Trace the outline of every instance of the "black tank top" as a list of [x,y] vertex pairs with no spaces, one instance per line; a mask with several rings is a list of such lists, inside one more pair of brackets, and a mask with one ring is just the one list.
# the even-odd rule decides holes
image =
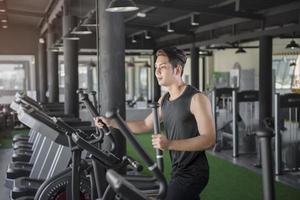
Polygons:
[[[170,101],[169,98],[170,97],[169,92],[163,97],[161,105],[162,114],[162,118],[166,133],[167,138],[171,140],[185,139],[195,137],[199,135],[199,133],[196,120],[190,109],[191,100],[194,94],[199,93],[197,89],[189,85],[188,84],[184,91],[179,97],[174,100]],[[208,162],[204,151],[194,151],[190,152],[184,151],[176,151],[170,150],[170,154],[172,165],[172,177],[181,174],[185,174],[185,176],[190,176],[192,177],[196,175],[195,173],[203,175],[208,176]]]

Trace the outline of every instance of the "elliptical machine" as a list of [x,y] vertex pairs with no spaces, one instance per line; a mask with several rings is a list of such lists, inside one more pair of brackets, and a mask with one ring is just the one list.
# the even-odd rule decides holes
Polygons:
[[[130,164],[137,171],[142,169],[142,166],[126,155],[121,159],[115,156],[112,152],[116,146],[112,145],[110,151],[101,150],[100,147],[103,140],[104,136],[108,136],[112,140],[112,144],[114,144],[114,140],[110,133],[110,130],[106,126],[102,129],[98,130],[99,135],[92,135],[93,139],[82,132],[71,127],[60,119],[53,118],[54,121],[57,127],[64,130],[68,136],[69,141],[73,153],[72,160],[72,166],[61,173],[44,182],[39,189],[35,197],[36,200],[53,199],[81,199],[100,199],[110,200],[114,199],[115,193],[109,188],[107,188],[107,183],[105,180],[105,173],[106,169],[117,169],[122,168]],[[82,94],[81,99],[83,101],[94,117],[99,115],[89,100],[87,94]],[[80,163],[80,154],[82,150],[85,150],[91,155],[89,156],[91,163],[83,162]],[[150,187],[149,184],[144,184],[139,187],[143,189]]]

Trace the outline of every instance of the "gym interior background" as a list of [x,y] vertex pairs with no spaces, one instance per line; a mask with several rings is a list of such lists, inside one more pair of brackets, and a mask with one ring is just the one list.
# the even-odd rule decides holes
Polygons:
[[[217,133],[217,145],[207,152],[211,169],[211,176],[209,184],[202,195],[202,199],[280,199],[291,200],[300,198],[300,128],[299,124],[300,90],[300,0],[212,0],[208,1],[200,0],[132,0],[139,9],[126,12],[108,12],[107,9],[119,0],[0,0],[0,150],[1,164],[0,197],[4,200],[12,198],[12,188],[7,187],[7,169],[14,153],[13,138],[16,134],[28,134],[31,127],[23,124],[18,113],[9,106],[16,100],[15,93],[22,92],[43,105],[58,105],[58,110],[66,115],[85,121],[94,122],[89,111],[76,92],[80,87],[89,95],[98,101],[96,108],[103,114],[113,108],[118,107],[122,116],[128,119],[141,119],[151,112],[150,103],[165,93],[165,89],[159,87],[154,77],[155,51],[161,47],[174,46],[184,50],[188,56],[183,77],[184,81],[196,87],[210,98],[215,116]],[[260,146],[260,139],[256,133],[268,124],[271,158],[268,171],[273,177],[271,186],[267,192],[263,183],[264,175],[262,150]],[[155,156],[147,134],[137,137],[148,153]],[[127,146],[127,152],[137,158],[136,153],[129,144],[125,145],[124,138],[120,138],[120,152],[124,154]],[[168,180],[170,163],[165,152],[165,174]],[[26,199],[30,199],[35,195],[31,194]],[[266,198],[268,192],[274,194]],[[23,194],[17,198],[27,196]]]

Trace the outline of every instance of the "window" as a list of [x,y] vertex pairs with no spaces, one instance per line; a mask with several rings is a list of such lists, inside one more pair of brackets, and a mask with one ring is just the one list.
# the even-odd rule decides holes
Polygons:
[[1,73],[0,80],[0,92],[1,90],[4,91],[19,90],[23,90],[27,87],[24,86],[26,85],[25,78],[25,73],[23,64],[0,64],[0,75]]
[[[292,85],[292,81],[297,77],[295,76],[297,71],[295,69],[297,68],[296,63],[300,63],[298,62],[296,62],[299,56],[297,55],[290,55],[286,56],[273,56],[273,70],[275,70],[275,75],[276,79],[275,81],[276,89],[291,89]],[[299,65],[298,68],[299,70]]]

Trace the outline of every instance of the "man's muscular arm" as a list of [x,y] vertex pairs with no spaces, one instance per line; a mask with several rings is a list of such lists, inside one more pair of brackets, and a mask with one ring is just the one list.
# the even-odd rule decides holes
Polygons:
[[[127,125],[132,132],[136,134],[141,133],[143,133],[149,131],[153,129],[153,113],[151,113],[143,120],[136,120],[126,121]],[[107,126],[115,128],[119,128],[118,127],[114,120],[105,118],[106,117],[96,117],[95,122],[96,126],[100,128],[104,127],[103,126],[102,122],[98,119],[101,119]],[[158,110],[158,116],[160,122],[161,120],[161,110],[159,105]],[[159,99],[159,103],[160,105],[161,101],[162,98]]]

